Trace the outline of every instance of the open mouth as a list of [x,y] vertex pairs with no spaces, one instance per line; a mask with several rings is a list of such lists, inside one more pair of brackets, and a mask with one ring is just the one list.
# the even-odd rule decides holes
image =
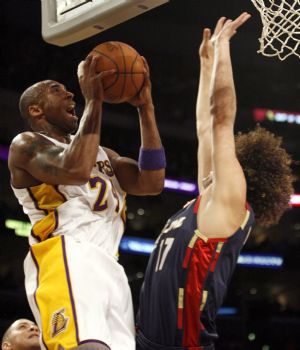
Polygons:
[[71,105],[73,106],[69,106],[66,111],[68,111],[66,112],[74,116],[75,114],[75,105]]
[[34,333],[30,335],[29,338],[30,339],[35,337],[39,338],[39,333]]
[[76,115],[75,106],[75,104],[73,104],[69,106],[66,110],[67,113],[71,116],[77,119],[78,119]]

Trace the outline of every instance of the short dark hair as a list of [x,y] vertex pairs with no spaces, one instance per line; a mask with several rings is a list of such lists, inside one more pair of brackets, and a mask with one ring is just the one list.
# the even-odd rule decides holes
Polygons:
[[1,343],[1,346],[4,342],[9,340],[9,338],[11,331],[11,324],[8,329],[7,329],[3,335]]
[[236,151],[237,157],[244,171],[247,184],[247,199],[254,211],[257,223],[262,226],[267,227],[278,223],[283,214],[289,207],[290,196],[294,192],[293,187],[294,177],[291,170],[292,158],[282,146],[282,138],[277,136],[258,125],[255,129],[247,133],[239,133],[236,137]]
[[52,80],[44,80],[28,87],[22,94],[19,100],[19,109],[22,116],[24,118],[28,120],[30,117],[28,110],[28,106],[35,104],[41,104],[44,95],[47,87],[51,81]]

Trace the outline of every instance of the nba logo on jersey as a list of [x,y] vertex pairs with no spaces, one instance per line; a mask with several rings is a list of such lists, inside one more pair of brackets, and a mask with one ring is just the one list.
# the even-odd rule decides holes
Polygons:
[[63,308],[53,314],[51,321],[51,336],[52,338],[64,331],[66,330],[69,321],[69,317],[67,317],[64,315],[65,311],[65,309]]

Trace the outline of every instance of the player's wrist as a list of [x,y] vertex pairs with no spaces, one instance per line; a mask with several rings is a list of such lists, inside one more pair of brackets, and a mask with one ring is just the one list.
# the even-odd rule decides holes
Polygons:
[[144,170],[157,170],[166,168],[166,162],[165,151],[163,145],[159,148],[150,149],[142,147],[140,149],[138,163],[139,169]]
[[137,107],[138,110],[140,114],[142,114],[146,112],[154,112],[154,105],[152,101],[149,101],[145,103],[138,106]]

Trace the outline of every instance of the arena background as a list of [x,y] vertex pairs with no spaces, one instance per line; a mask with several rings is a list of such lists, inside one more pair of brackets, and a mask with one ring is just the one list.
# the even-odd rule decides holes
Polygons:
[[[238,103],[236,131],[247,131],[256,124],[254,109],[260,108],[270,111],[259,115],[266,118],[261,124],[283,138],[284,144],[296,162],[300,160],[300,101],[299,58],[292,56],[282,63],[276,58],[267,58],[257,54],[261,24],[259,14],[250,1],[230,0],[174,0],[93,37],[66,47],[59,47],[45,43],[41,36],[41,8],[39,0],[0,0],[0,114],[0,163],[1,169],[0,200],[1,209],[0,234],[0,334],[16,318],[25,317],[32,318],[24,293],[22,263],[28,249],[27,239],[15,234],[16,228],[22,231],[22,224],[10,220],[29,222],[22,212],[10,188],[6,158],[8,146],[15,135],[26,128],[17,109],[19,95],[27,86],[37,81],[50,78],[64,83],[73,92],[80,108],[82,101],[76,76],[77,65],[95,45],[108,40],[123,41],[133,46],[146,57],[150,66],[157,120],[167,155],[167,178],[175,180],[196,181],[196,160],[195,107],[199,70],[198,48],[204,26],[212,27],[220,16],[235,17],[243,11],[249,11],[253,17],[239,32],[231,44]],[[284,262],[276,268],[239,264],[234,275],[224,306],[217,322],[221,340],[217,343],[217,349],[262,349],[300,349],[300,209],[295,206],[284,215],[279,225],[266,230],[256,226],[243,252],[269,257],[273,254]],[[166,219],[187,201],[193,198],[194,194],[185,192],[171,191],[166,188],[160,196],[139,198],[128,196],[126,236],[155,239],[162,228]],[[101,144],[112,148],[121,154],[137,158],[140,138],[136,110],[127,104],[111,105],[105,104]],[[133,294],[135,309],[138,305],[138,295],[147,261],[148,255],[120,251],[120,260],[127,272]],[[299,165],[295,162],[294,166],[295,174],[299,176]],[[300,192],[299,182],[295,182],[296,193]]]

